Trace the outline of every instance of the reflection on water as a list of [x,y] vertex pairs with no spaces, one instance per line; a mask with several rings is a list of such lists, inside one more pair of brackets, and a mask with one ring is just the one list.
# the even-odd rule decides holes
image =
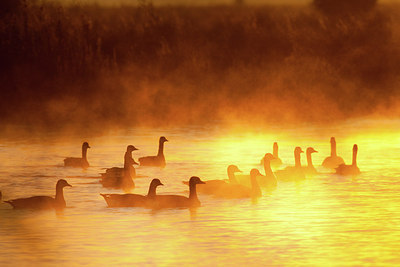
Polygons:
[[[363,121],[356,127],[350,123],[327,129],[312,128],[248,130],[239,126],[234,131],[214,128],[178,128],[158,130],[136,129],[126,133],[115,133],[102,137],[74,136],[61,139],[51,135],[45,138],[2,138],[0,142],[0,155],[2,166],[0,173],[0,189],[5,200],[13,198],[35,195],[54,195],[54,185],[58,178],[65,178],[74,187],[64,190],[68,208],[57,214],[53,211],[31,211],[11,210],[7,203],[0,204],[0,265],[77,264],[143,264],[156,265],[160,264],[237,265],[355,265],[366,264],[392,265],[400,261],[396,248],[400,240],[400,169],[400,138],[398,121]],[[279,183],[277,191],[265,195],[255,204],[248,200],[223,200],[199,194],[203,206],[192,212],[185,209],[154,211],[138,208],[108,208],[99,193],[121,193],[120,190],[103,189],[96,178],[106,167],[122,166],[126,145],[132,144],[139,148],[134,158],[157,153],[158,137],[164,135],[171,141],[165,144],[166,168],[138,167],[135,193],[146,194],[151,178],[159,178],[166,185],[158,189],[158,193],[188,194],[187,187],[180,182],[194,175],[205,179],[226,179],[226,166],[234,163],[247,172],[256,167],[263,171],[258,161],[267,152],[271,152],[273,142],[278,141],[283,165],[294,165],[293,148],[313,146],[319,153],[313,155],[313,162],[321,174],[299,183]],[[338,153],[349,165],[354,142],[359,146],[358,164],[363,174],[353,179],[332,175],[319,166],[330,151],[329,138],[336,135]],[[79,156],[81,143],[88,139],[92,147],[87,153],[91,167],[86,170],[62,167],[65,156]],[[302,164],[306,165],[306,158],[302,154]]]

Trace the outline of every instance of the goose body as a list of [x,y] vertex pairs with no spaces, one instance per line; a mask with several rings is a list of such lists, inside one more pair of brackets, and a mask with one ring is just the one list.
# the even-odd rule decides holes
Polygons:
[[136,176],[136,172],[133,166],[134,164],[138,164],[134,160],[132,156],[132,152],[138,149],[132,145],[128,145],[126,152],[124,156],[124,168],[116,167],[106,169],[106,172],[101,174],[102,178],[101,177],[101,182],[104,187],[111,188],[121,188],[125,190],[125,191],[129,191],[135,187],[135,185],[132,179]]
[[342,175],[345,176],[353,175],[357,175],[361,173],[357,165],[357,161],[356,161],[358,149],[358,145],[354,144],[353,149],[352,164],[350,165],[343,164],[339,165],[336,169],[336,174]]
[[310,175],[311,176],[317,174],[317,172],[312,162],[312,153],[316,153],[319,151],[317,151],[313,148],[312,147],[308,147],[306,151],[307,159],[307,166],[304,166],[303,169],[306,175]]
[[139,207],[150,208],[153,206],[152,203],[156,195],[156,189],[158,185],[163,185],[159,179],[153,179],[150,184],[147,196],[136,194],[100,194],[105,200],[109,208],[110,207]]
[[48,196],[35,196],[27,198],[22,198],[10,200],[5,202],[10,204],[15,209],[54,209],[58,210],[66,207],[66,204],[63,193],[63,188],[67,186],[71,186],[65,179],[59,179],[56,185],[56,193],[55,198]]
[[[276,188],[277,186],[277,180],[271,168],[271,162],[276,158],[270,153],[266,153],[262,161],[264,167],[265,175],[260,174],[257,178],[258,183],[260,187],[268,190],[272,190]],[[251,187],[251,180],[249,176],[247,175],[240,175],[236,177],[239,183],[245,185],[249,187]]]
[[[238,184],[235,177],[235,172],[241,172],[236,165],[229,165],[227,169],[228,177],[229,179],[229,183],[223,180],[207,180],[206,179],[205,184],[198,184],[196,189],[198,193],[205,194],[214,194],[220,190],[223,190],[224,187],[230,186],[234,184]],[[185,181],[183,183],[189,186],[189,182]]]
[[[277,142],[274,142],[273,147],[273,158],[270,162],[271,167],[276,168],[280,167],[282,164],[282,160],[279,158],[278,153],[278,146]],[[261,160],[261,165],[264,165],[264,156]]]
[[164,136],[161,136],[159,140],[159,144],[158,153],[156,156],[151,156],[143,157],[139,158],[139,162],[141,166],[150,166],[165,167],[166,163],[165,161],[164,150],[164,143],[168,141]]
[[330,169],[334,169],[338,167],[339,165],[344,164],[344,160],[341,157],[337,156],[336,146],[336,142],[335,137],[331,137],[330,141],[331,147],[331,154],[329,157],[325,158],[322,164],[323,167]]
[[89,164],[87,158],[87,149],[90,148],[90,147],[87,141],[82,144],[82,157],[80,158],[69,157],[64,159],[64,166],[67,167],[89,168]]
[[272,167],[277,168],[281,166],[282,164],[282,160],[279,158],[278,153],[278,146],[277,142],[274,142],[273,147],[273,157],[275,158],[271,159],[270,163]]
[[194,176],[192,176],[189,181],[189,197],[182,196],[178,195],[156,195],[153,207],[154,209],[175,208],[193,208],[201,206],[201,204],[197,196],[196,185],[205,183],[199,179],[201,178]]
[[305,178],[304,170],[301,166],[301,161],[300,154],[303,153],[303,152],[300,147],[296,147],[294,151],[295,162],[295,166],[289,166],[282,170],[279,170],[275,173],[278,180],[287,181],[295,181],[304,180]]
[[254,199],[258,198],[262,196],[261,190],[258,181],[257,177],[261,176],[260,172],[256,169],[252,169],[250,173],[250,175],[249,179],[251,184],[251,188],[241,184],[232,184],[230,183],[226,186],[222,187],[212,195],[221,198],[250,198]]

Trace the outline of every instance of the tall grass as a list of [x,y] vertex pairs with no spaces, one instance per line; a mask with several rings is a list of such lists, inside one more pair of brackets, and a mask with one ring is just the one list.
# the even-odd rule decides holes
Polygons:
[[379,109],[386,109],[398,101],[400,60],[399,38],[399,6],[380,6],[368,12],[341,17],[324,15],[310,7],[252,7],[240,6],[184,7],[155,7],[151,5],[114,7],[91,5],[62,6],[55,4],[24,4],[2,15],[0,22],[0,77],[2,94],[0,112],[2,122],[47,125],[84,124],[100,120],[104,125],[115,124],[179,123],[204,122],[223,119],[236,119],[274,122],[289,121],[322,121],[370,114]]

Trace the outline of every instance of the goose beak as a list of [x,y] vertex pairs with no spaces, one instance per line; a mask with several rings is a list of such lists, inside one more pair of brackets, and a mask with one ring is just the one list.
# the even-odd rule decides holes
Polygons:
[[168,142],[168,140],[166,139],[164,140]]
[[200,180],[199,183],[200,184],[206,184],[206,182]]
[[139,149],[135,147],[134,146],[133,151],[138,150],[139,150]]
[[68,183],[66,185],[67,186],[71,187],[73,186]]

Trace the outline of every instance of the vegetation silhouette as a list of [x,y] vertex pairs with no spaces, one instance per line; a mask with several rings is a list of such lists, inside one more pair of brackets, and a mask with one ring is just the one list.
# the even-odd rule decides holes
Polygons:
[[[396,88],[400,58],[400,49],[396,41],[399,35],[399,5],[378,5],[359,15],[329,16],[310,6],[289,6],[283,7],[263,6],[214,6],[192,7],[173,6],[155,7],[150,4],[135,6],[108,7],[86,4],[61,5],[56,3],[28,1],[3,14],[0,23],[0,81],[2,92],[0,100],[0,122],[6,125],[26,125],[29,129],[53,129],[62,130],[68,127],[100,131],[111,126],[126,126],[128,121],[137,124],[155,125],[195,123],[207,123],[218,120],[253,120],[265,123],[301,121],[326,122],[381,112],[385,114],[400,114],[396,107],[400,93]],[[376,104],[371,110],[371,100]]]
[[359,14],[368,11],[372,10],[377,4],[377,0],[313,0],[313,4],[316,8],[322,12],[327,15],[344,15]]

